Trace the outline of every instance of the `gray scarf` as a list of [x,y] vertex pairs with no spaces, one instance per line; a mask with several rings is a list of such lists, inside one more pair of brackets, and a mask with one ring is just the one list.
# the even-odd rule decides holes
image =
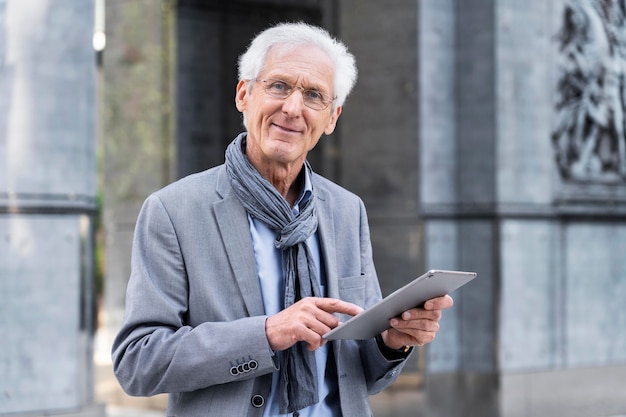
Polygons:
[[[321,295],[315,264],[305,242],[317,229],[318,222],[314,195],[300,207],[299,215],[295,216],[286,200],[250,163],[245,155],[246,134],[242,132],[226,149],[226,170],[235,193],[250,215],[266,224],[278,233],[274,245],[283,251],[283,268],[285,280],[284,308],[288,307],[301,298]],[[318,402],[315,353],[308,351],[305,342],[298,342],[281,354],[279,406],[282,414],[302,409]],[[310,166],[306,160],[304,168],[311,172]]]

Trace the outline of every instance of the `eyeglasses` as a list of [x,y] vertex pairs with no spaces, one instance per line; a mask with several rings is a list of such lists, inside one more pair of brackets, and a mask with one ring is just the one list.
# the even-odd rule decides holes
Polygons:
[[322,110],[328,107],[330,103],[335,100],[329,97],[325,94],[319,91],[311,89],[305,89],[300,86],[295,86],[279,79],[269,79],[261,80],[255,79],[251,81],[258,81],[263,83],[264,91],[271,96],[280,99],[286,99],[293,93],[296,88],[302,91],[304,105],[314,110]]

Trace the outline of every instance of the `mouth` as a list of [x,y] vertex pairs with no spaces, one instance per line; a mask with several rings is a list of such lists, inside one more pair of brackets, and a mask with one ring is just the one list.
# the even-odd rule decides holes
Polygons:
[[280,130],[284,132],[291,133],[301,133],[301,130],[293,127],[272,123],[273,126]]

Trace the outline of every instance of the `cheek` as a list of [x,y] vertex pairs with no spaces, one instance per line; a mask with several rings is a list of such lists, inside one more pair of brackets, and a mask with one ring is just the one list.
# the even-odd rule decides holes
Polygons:
[[262,118],[257,111],[249,110],[248,109],[247,114],[248,127],[251,128],[255,129],[259,129],[262,124]]
[[315,147],[319,141],[321,136],[321,132],[318,134],[316,133],[311,140],[309,145],[307,151],[308,152],[315,148]]

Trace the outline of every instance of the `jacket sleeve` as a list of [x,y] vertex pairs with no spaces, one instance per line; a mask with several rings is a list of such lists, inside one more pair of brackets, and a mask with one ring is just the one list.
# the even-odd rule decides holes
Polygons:
[[158,196],[152,195],[145,202],[139,215],[134,236],[130,277],[127,289],[125,314],[122,326],[113,344],[112,353],[114,372],[123,389],[129,394],[145,396],[168,392],[187,392],[215,385],[253,378],[269,373],[277,369],[274,356],[267,341],[265,333],[265,316],[247,317],[243,316],[235,320],[205,322],[191,327],[186,320],[189,309],[189,286],[185,265],[176,230],[164,205]]

